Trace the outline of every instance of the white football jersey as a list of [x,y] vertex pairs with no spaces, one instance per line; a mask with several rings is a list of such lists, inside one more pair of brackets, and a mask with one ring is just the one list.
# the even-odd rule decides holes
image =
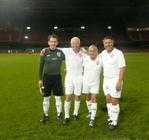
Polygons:
[[123,53],[119,50],[115,48],[112,50],[113,51],[109,53],[105,50],[102,51],[101,56],[103,68],[104,77],[107,78],[115,78],[119,76],[120,68],[124,67],[126,66],[124,57]]
[[77,53],[74,52],[72,48],[58,48],[62,50],[65,55],[66,70],[67,74],[75,75],[77,74],[81,74],[82,76],[83,68],[83,57],[85,54],[81,51]]
[[102,66],[101,60],[99,55],[97,56],[95,60],[93,60],[89,57],[91,56],[89,56],[88,55],[84,57],[83,62],[84,70],[83,77],[83,81],[87,82],[89,85],[96,83],[99,83],[99,79]]

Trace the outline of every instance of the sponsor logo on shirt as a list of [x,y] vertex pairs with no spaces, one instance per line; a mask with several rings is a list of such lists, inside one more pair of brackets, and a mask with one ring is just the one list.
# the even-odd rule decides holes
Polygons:
[[56,56],[55,58],[52,58],[52,60],[57,60]]

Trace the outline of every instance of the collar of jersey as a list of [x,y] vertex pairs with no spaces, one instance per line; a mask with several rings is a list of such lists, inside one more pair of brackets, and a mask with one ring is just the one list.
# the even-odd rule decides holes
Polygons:
[[53,50],[49,48],[50,53],[51,52],[55,52],[57,49],[57,48],[54,50]]
[[72,48],[71,47],[71,52],[75,55],[79,55],[81,51],[80,51],[77,53],[74,52]]
[[109,54],[106,50],[107,54],[111,55],[113,52],[114,54],[114,52],[116,48],[114,47],[112,51],[111,51]]

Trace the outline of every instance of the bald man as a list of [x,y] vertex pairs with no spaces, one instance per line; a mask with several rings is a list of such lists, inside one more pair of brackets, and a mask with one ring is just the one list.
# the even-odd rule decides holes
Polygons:
[[92,127],[96,126],[95,125],[95,120],[97,109],[97,96],[99,93],[99,84],[100,74],[102,66],[101,59],[100,61],[100,56],[98,54],[98,50],[96,46],[95,45],[91,45],[88,50],[88,55],[84,57],[83,62],[84,71],[83,78],[83,92],[86,96],[86,102],[89,113],[87,116],[89,118],[90,118],[89,122],[89,126]]
[[82,90],[82,82],[83,64],[83,56],[85,55],[80,49],[80,39],[77,37],[73,37],[70,42],[71,47],[69,48],[60,48],[63,52],[65,55],[66,68],[65,85],[65,94],[66,96],[64,106],[65,113],[65,117],[63,123],[64,124],[65,124],[69,123],[70,119],[70,108],[72,95],[74,94],[75,99],[74,106],[74,113],[73,111],[74,120],[78,120],[78,115],[80,104],[80,97]]

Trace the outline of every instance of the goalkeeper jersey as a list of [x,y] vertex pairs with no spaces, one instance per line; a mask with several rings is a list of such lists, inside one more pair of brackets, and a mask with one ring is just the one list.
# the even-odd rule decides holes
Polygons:
[[45,54],[41,55],[40,57],[39,72],[39,79],[42,80],[43,74],[53,75],[57,75],[60,74],[62,61],[65,59],[64,53],[60,50],[59,49],[53,50],[52,50],[49,48],[48,50],[47,48]]

